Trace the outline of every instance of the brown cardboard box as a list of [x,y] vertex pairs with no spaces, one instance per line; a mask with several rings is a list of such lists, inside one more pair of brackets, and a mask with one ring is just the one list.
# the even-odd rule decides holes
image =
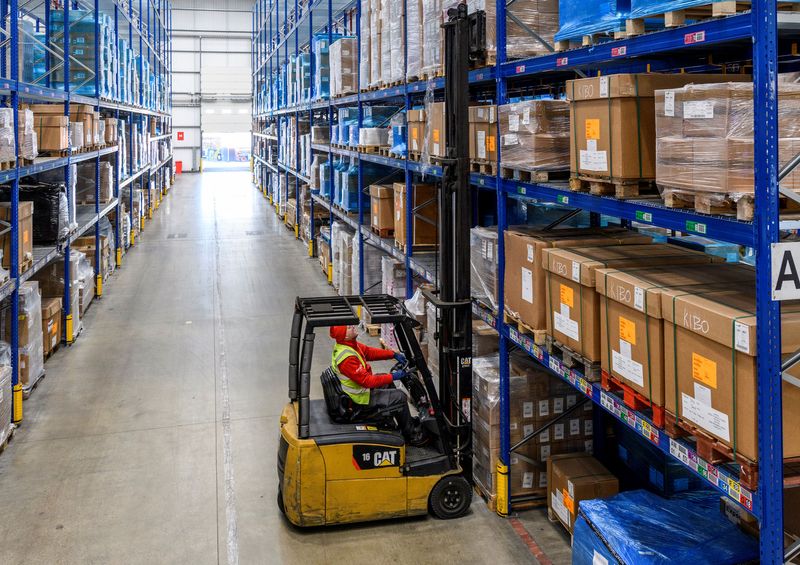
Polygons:
[[36,133],[39,149],[45,151],[59,151],[69,149],[69,118],[64,115],[42,114],[34,114],[33,126]]
[[435,102],[428,105],[427,110],[428,151],[431,157],[445,157],[447,145],[445,123],[445,102]]
[[613,475],[597,460],[587,454],[566,454],[551,457],[547,462],[548,485],[548,511],[553,515],[572,533],[580,501],[611,497],[619,492],[619,483],[617,478]]
[[[697,264],[723,260],[705,253],[667,244],[617,246],[543,249],[543,263],[546,273],[547,333],[559,342],[593,362],[600,362],[600,334],[605,328],[600,316],[600,296],[596,291],[596,269],[614,267],[622,270],[644,266]],[[635,325],[630,336],[635,341]]]
[[736,264],[712,264],[687,267],[642,267],[619,270],[611,268],[596,270],[596,287],[600,300],[601,346],[601,365],[602,369],[640,393],[657,405],[665,406],[665,384],[663,336],[664,332],[661,291],[668,288],[690,291],[702,288],[726,287],[733,283],[750,284],[753,279],[753,269],[747,266]]
[[503,164],[512,168],[527,170],[567,171],[569,167],[569,142],[570,136],[569,103],[564,100],[527,100],[499,106],[498,113]]
[[425,135],[426,117],[425,110],[408,110],[407,115],[409,146],[409,151],[416,153],[422,153],[425,141]]
[[393,188],[391,185],[370,185],[371,211],[371,225],[372,229],[378,231],[388,230],[395,231]]
[[61,338],[61,330],[62,298],[58,297],[42,298],[42,326],[44,355],[48,356],[51,352],[57,348]]
[[497,162],[497,107],[494,105],[483,105],[469,107],[469,125],[470,147],[469,155],[471,159],[494,162]]
[[651,238],[634,232],[618,228],[560,229],[548,231],[538,230],[523,230],[523,228],[512,228],[504,233],[506,269],[504,274],[505,290],[505,308],[507,313],[519,319],[534,330],[546,330],[547,315],[545,270],[542,259],[542,250],[551,247],[575,247],[649,243]]
[[566,91],[570,104],[570,168],[573,175],[585,175],[622,180],[655,178],[655,90],[680,87],[689,83],[723,82],[749,79],[749,75],[667,74],[645,73],[641,74],[619,74],[566,81]]
[[490,326],[485,322],[481,320],[472,320],[472,341],[473,357],[481,357],[497,353],[499,345],[499,337],[495,329]]
[[[734,284],[723,290],[710,291],[703,289],[693,292],[669,289],[662,290],[661,297],[665,328],[664,334],[666,407],[668,411],[732,448],[741,456],[755,463],[758,459],[757,420],[755,284]],[[781,313],[782,355],[788,356],[800,348],[800,301],[782,302]],[[783,403],[783,425],[785,430],[800,430],[800,387],[786,379],[782,381]],[[784,458],[800,457],[800,433],[785,433],[783,444]],[[796,366],[786,371],[791,377],[800,378],[800,369]]]
[[117,143],[118,139],[117,132],[117,120],[108,118],[104,120],[106,125],[105,130],[105,142],[108,144],[113,144]]
[[[412,184],[413,193],[412,202],[417,210],[413,220],[412,231],[412,245],[430,245],[436,243],[437,234],[436,229],[438,218],[437,184]],[[406,183],[394,183],[394,220],[395,242],[402,246],[406,246]]]
[[[18,260],[21,265],[25,260],[32,259],[33,241],[33,202],[19,202],[18,213],[18,227],[19,231],[18,246]],[[11,234],[9,232],[0,236],[0,244],[3,250],[2,266],[6,269],[10,269],[11,259]],[[11,215],[10,203],[0,203],[0,220],[10,223]]]

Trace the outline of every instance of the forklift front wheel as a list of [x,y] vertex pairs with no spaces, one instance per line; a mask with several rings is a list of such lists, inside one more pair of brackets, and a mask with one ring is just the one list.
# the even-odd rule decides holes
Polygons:
[[285,515],[285,509],[282,491],[279,488],[277,496],[277,504],[279,509],[281,513]]
[[460,517],[466,513],[470,506],[472,498],[472,488],[470,484],[463,476],[457,475],[443,477],[434,487],[429,496],[429,507],[431,514],[440,519],[452,519]]

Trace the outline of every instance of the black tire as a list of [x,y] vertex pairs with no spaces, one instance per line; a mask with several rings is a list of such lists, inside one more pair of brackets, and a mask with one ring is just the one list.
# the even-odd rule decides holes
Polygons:
[[470,484],[463,476],[457,475],[443,477],[434,487],[429,496],[429,509],[432,515],[440,519],[452,519],[461,517],[467,512],[470,506],[472,498],[472,488]]
[[281,513],[285,515],[285,509],[282,491],[279,488],[277,496],[277,504],[279,509]]

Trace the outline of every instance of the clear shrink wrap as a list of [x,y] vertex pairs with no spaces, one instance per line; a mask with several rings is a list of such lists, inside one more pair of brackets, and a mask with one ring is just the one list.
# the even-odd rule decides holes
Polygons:
[[380,83],[386,85],[392,81],[392,44],[391,5],[394,0],[381,0],[381,6],[380,10],[381,18],[381,64]]
[[399,1],[389,1],[390,13],[391,39],[390,45],[391,47],[390,60],[391,62],[390,83],[401,82],[404,80],[405,48],[406,37],[405,36],[405,19],[404,6],[405,2]]
[[352,294],[352,268],[351,266],[353,258],[353,231],[341,222],[334,222],[331,231],[331,247],[333,270],[333,277],[332,284],[337,291],[341,296]]
[[360,38],[359,47],[360,51],[359,68],[359,90],[365,90],[369,88],[371,73],[371,40],[372,36],[371,29],[371,13],[369,0],[361,2],[360,19]]
[[423,0],[406,0],[406,12],[407,21],[406,25],[407,61],[406,78],[409,82],[417,80],[421,77],[423,61]]
[[[363,289],[365,294],[375,294],[380,292],[382,281],[381,259],[385,255],[380,249],[370,244],[368,240],[363,239],[364,283]],[[352,245],[353,249],[352,264],[352,279],[353,293],[358,295],[360,282],[359,279],[360,267],[359,250],[359,236],[357,233],[353,238]]]
[[18,115],[19,127],[19,147],[20,157],[24,159],[32,160],[38,156],[38,139],[37,134],[34,128],[34,117],[33,112],[29,109],[19,109]]
[[331,97],[341,96],[355,93],[357,86],[357,77],[358,65],[356,52],[359,48],[354,37],[344,37],[331,44],[330,49],[330,81]]
[[13,113],[13,108],[0,108],[0,162],[7,162],[16,160],[15,149],[15,139]]
[[380,85],[382,78],[382,29],[383,21],[381,15],[382,0],[369,0],[370,10],[370,76],[369,83],[370,87],[376,87]]
[[[754,121],[753,88],[751,83],[733,82],[713,84],[691,84],[681,88],[656,91],[655,99],[656,119],[656,181],[660,190],[673,198],[701,196],[712,205],[724,205],[728,202],[737,202],[744,197],[752,198],[754,191]],[[800,153],[800,85],[781,81],[778,91],[778,131],[779,165],[783,166]],[[796,169],[781,181],[781,186],[800,191],[800,169]]]
[[5,442],[11,432],[12,408],[11,381],[12,377],[11,350],[9,343],[2,341],[0,345],[0,443]]
[[564,171],[569,170],[570,162],[570,126],[569,103],[565,100],[544,100],[529,100],[503,105],[498,108],[498,117],[500,126],[501,150],[502,164],[507,167],[531,170]]
[[[551,53],[555,33],[558,28],[559,16],[559,5],[558,0],[517,0],[507,5],[507,13],[514,16],[506,18],[506,42],[507,58],[512,59],[526,58]],[[482,10],[486,13],[486,37],[488,57],[488,64],[494,64],[496,53],[496,0],[468,0],[467,4],[470,12]],[[528,29],[536,34],[542,41],[533,36]]]
[[498,232],[496,227],[475,227],[470,230],[470,257],[471,279],[471,293],[473,298],[497,311],[497,276],[498,272],[497,249]]
[[441,74],[443,62],[443,53],[444,49],[442,28],[443,18],[442,6],[443,0],[422,0],[422,67],[421,71],[423,75],[429,78]]
[[[41,302],[41,295],[38,281],[28,281],[19,286],[19,319],[18,323],[19,349],[19,379],[24,389],[32,387],[44,371],[44,351],[42,327]],[[6,339],[10,340],[10,326],[5,326]]]
[[[94,161],[77,163],[77,202],[81,204],[94,204],[96,192],[95,183],[96,172]],[[113,198],[113,169],[111,163],[101,160],[99,169],[100,171],[100,203],[107,203]]]
[[625,29],[625,23],[629,15],[631,0],[559,0],[559,29],[554,37],[555,41],[581,40],[583,36],[592,35],[596,33],[621,31]]

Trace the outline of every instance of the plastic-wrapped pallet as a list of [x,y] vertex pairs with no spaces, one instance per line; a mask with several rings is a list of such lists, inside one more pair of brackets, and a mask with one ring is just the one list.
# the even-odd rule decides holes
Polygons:
[[12,379],[12,370],[11,349],[9,343],[2,341],[0,344],[0,444],[6,441],[11,432],[12,408],[11,381]]
[[[526,58],[551,53],[550,49],[540,41],[533,37],[519,22],[539,36],[547,45],[552,46],[554,33],[558,27],[559,17],[559,5],[558,0],[517,0],[507,5],[507,12],[515,17],[506,17],[506,40],[507,58],[512,59]],[[494,64],[496,57],[496,0],[468,0],[467,4],[470,12],[482,10],[486,13],[486,35],[488,58],[487,64]]]
[[[656,91],[656,183],[668,198],[687,199],[701,197],[713,206],[732,207],[746,196],[751,204],[754,193],[754,124],[753,85],[744,81],[714,84],[691,84],[681,88]],[[800,152],[800,85],[780,81],[778,91],[779,164],[783,166]],[[800,190],[800,170],[796,169],[781,181],[781,187]]]
[[[96,169],[95,162],[91,160],[82,162],[77,164],[77,181],[76,201],[80,204],[94,204],[96,191],[95,183],[96,173]],[[106,161],[101,161],[99,166],[100,176],[100,203],[107,203],[113,198],[113,172],[112,165]]]
[[70,122],[70,144],[73,150],[81,149],[84,145],[85,139],[84,124],[80,122]]
[[470,236],[471,293],[474,298],[497,311],[497,271],[498,267],[497,252],[497,246],[498,232],[496,227],[476,227],[471,229]]
[[[20,286],[19,293],[19,324],[18,328],[19,344],[19,380],[24,388],[32,387],[44,372],[44,354],[41,309],[41,296],[38,281],[27,281]],[[10,339],[10,332],[7,332],[7,339]]]
[[[406,271],[404,263],[384,254],[381,258],[381,292],[399,298],[405,298],[406,294]],[[386,346],[391,349],[397,349],[398,347],[394,332],[394,328],[393,324],[382,324],[381,329],[381,336]]]
[[360,20],[360,39],[359,47],[360,51],[359,72],[359,89],[364,90],[368,89],[370,81],[371,69],[371,38],[372,36],[370,27],[371,23],[371,12],[369,2],[366,1],[361,3]]
[[423,22],[422,18],[423,14],[423,0],[407,0],[406,4],[407,18],[407,64],[406,77],[409,82],[419,79],[422,73],[423,57]]
[[[59,233],[61,238],[65,237],[70,230],[77,227],[76,208],[75,209],[77,180],[77,164],[70,164],[70,187],[64,186],[64,173],[63,169],[56,169],[37,174],[35,177],[38,181],[49,184],[61,185],[62,189],[62,194],[59,208],[62,215],[59,224]],[[37,205],[35,203],[35,215]],[[62,216],[66,213],[66,217]]]
[[350,37],[343,37],[333,43],[330,47],[330,55],[331,97],[341,96],[354,93],[357,88],[357,73],[358,69],[357,56],[358,47],[356,43],[356,38]]
[[34,116],[32,110],[27,109],[22,109],[18,112],[19,128],[19,147],[20,157],[24,159],[32,160],[38,156],[38,139],[36,131],[34,129]]
[[95,292],[95,272],[90,262],[84,253],[76,254],[78,256],[73,259],[77,261],[78,281],[79,307],[81,318],[83,318],[86,311],[94,298]]
[[583,36],[589,36],[599,33],[611,33],[624,30],[626,20],[629,15],[631,0],[559,0],[559,30],[554,37],[555,41],[576,41],[581,40]]
[[423,25],[422,38],[422,66],[421,73],[428,78],[438,75],[442,72],[444,44],[441,26],[443,22],[442,0],[423,0],[422,27]]
[[15,151],[15,142],[13,108],[0,108],[0,162],[8,162],[16,160]]
[[610,498],[581,501],[573,535],[572,565],[612,564],[633,563],[640,565],[671,563],[686,563],[728,565],[758,561],[759,553],[758,542],[720,515],[719,493],[712,491],[699,491],[666,500],[645,490],[622,492]]
[[392,0],[381,0],[380,17],[381,15],[381,71],[380,84],[384,86],[388,85],[392,79],[392,59],[391,55],[392,45],[392,41],[391,8]]
[[389,2],[390,12],[389,20],[391,28],[390,54],[391,70],[389,80],[393,83],[404,80],[405,48],[406,37],[405,36],[405,19],[404,6],[405,2],[395,1]]
[[[363,288],[365,294],[373,294],[378,293],[382,283],[382,278],[381,261],[384,254],[380,249],[370,244],[367,240],[363,240],[363,254],[364,266],[363,270],[364,280],[364,284]],[[352,279],[354,293],[358,294],[359,288],[359,283],[360,263],[358,250],[359,240],[359,236],[356,234],[353,239]]]
[[570,116],[569,103],[565,100],[528,100],[499,106],[498,113],[500,128],[502,166],[530,170],[559,171],[568,171],[570,164]]
[[336,289],[340,295],[346,295],[351,294],[352,284],[351,269],[350,267],[352,259],[353,251],[352,241],[353,233],[346,225],[336,220],[331,227],[331,248],[333,271],[333,277],[332,282],[334,289]]
[[370,0],[370,72],[369,87],[375,87],[379,86],[382,80],[382,29],[383,21],[381,15],[381,10],[383,2],[380,0]]

